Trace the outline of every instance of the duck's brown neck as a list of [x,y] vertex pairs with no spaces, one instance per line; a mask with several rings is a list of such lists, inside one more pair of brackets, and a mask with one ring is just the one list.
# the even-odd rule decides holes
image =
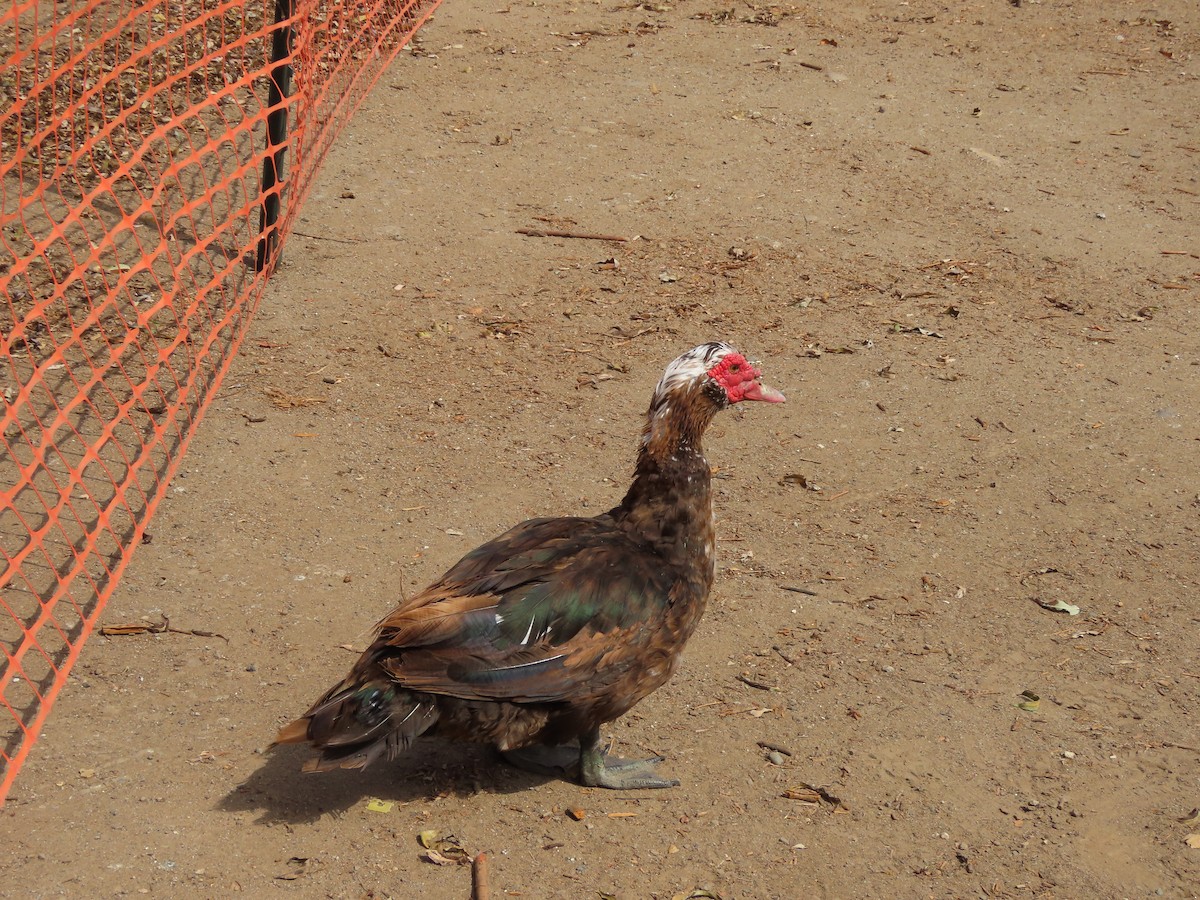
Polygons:
[[702,437],[716,409],[705,403],[689,403],[652,403],[638,455],[633,482],[621,504],[613,512],[614,517],[639,538],[654,547],[669,564],[695,566],[707,571],[706,581],[711,579],[714,532],[711,499],[711,475],[709,465],[703,454]]

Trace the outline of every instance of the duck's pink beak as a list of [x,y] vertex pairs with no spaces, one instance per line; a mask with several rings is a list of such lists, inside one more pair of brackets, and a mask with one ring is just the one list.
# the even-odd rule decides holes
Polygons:
[[781,392],[771,387],[762,384],[761,381],[756,380],[746,384],[742,398],[743,400],[760,401],[775,403],[780,403],[785,402],[786,398]]

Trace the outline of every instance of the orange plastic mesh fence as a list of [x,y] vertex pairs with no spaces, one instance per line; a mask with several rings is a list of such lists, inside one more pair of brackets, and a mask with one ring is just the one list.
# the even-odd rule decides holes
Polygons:
[[146,527],[241,340],[287,233],[333,139],[386,66],[441,0],[146,0],[14,0],[0,15],[0,53],[7,59],[0,78],[0,355],[0,650],[0,804],[9,790],[73,664]]

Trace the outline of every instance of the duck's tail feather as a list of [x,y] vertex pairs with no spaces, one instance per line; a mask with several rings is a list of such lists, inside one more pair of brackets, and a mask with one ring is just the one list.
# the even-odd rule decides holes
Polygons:
[[380,673],[374,677],[344,682],[329,692],[303,716],[282,728],[272,745],[308,742],[321,752],[321,756],[308,761],[303,768],[307,772],[327,771],[338,768],[362,768],[384,755],[389,761],[408,748],[414,739],[430,729],[438,720],[438,710],[431,697],[405,690]]

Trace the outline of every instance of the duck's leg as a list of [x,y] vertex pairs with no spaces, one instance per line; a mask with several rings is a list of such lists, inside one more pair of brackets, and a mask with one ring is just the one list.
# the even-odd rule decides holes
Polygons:
[[654,773],[655,766],[662,761],[661,757],[639,760],[630,760],[605,754],[601,748],[599,727],[595,727],[581,736],[579,749],[572,746],[536,746],[502,752],[503,758],[514,766],[537,774],[555,777],[577,777],[584,786],[623,790],[678,787],[678,780],[662,778]]

